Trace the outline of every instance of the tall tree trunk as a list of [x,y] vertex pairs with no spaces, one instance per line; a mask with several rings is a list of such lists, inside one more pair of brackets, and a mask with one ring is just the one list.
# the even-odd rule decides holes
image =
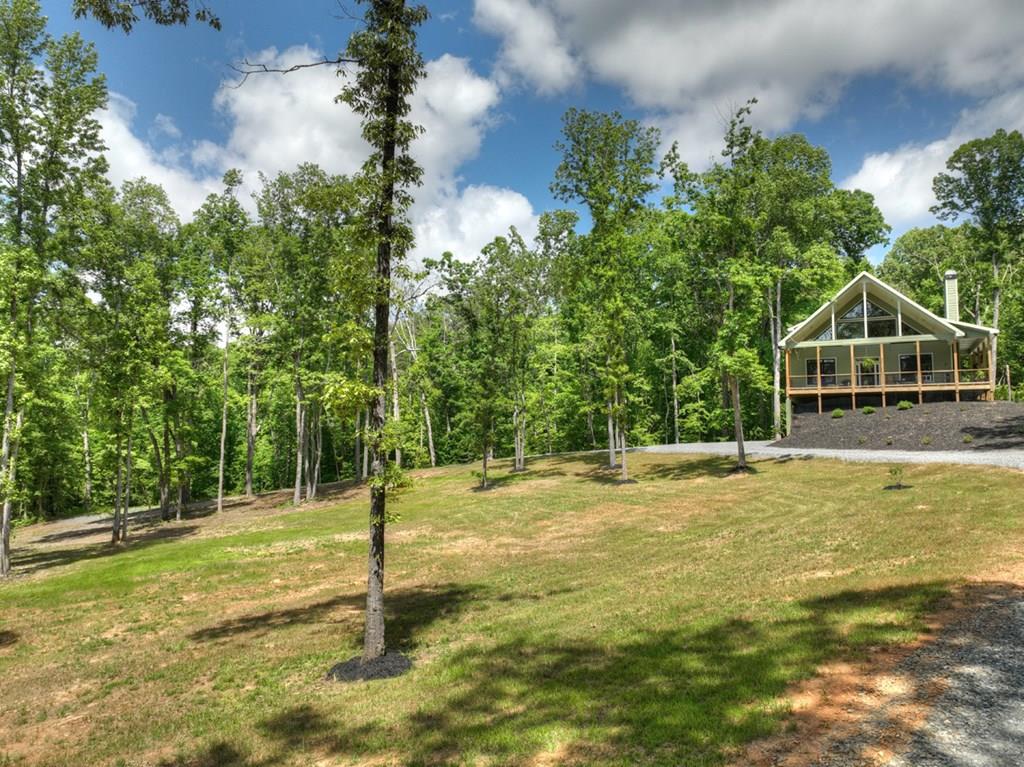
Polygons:
[[369,424],[369,408],[363,412],[363,429],[364,433],[362,439],[362,464],[360,476],[363,481],[369,478],[369,441],[366,437],[365,432]]
[[83,448],[84,470],[83,500],[86,508],[90,508],[92,501],[92,461],[89,436],[89,429],[91,410],[91,386],[86,393],[82,432]]
[[222,365],[222,404],[218,477],[217,512],[223,511],[226,448],[227,436],[228,410],[228,373],[230,330],[230,323],[226,323],[224,333],[224,345]]
[[[992,325],[994,330],[1000,330],[1001,297],[1002,293],[1000,282],[1000,266],[997,256],[993,255],[993,320]],[[991,340],[990,367],[990,378],[994,385],[997,369],[998,371],[998,335],[992,335]]]
[[775,283],[770,309],[773,367],[773,396],[772,400],[773,416],[773,435],[775,440],[782,438],[781,366],[782,362],[779,345],[782,329],[781,308],[782,283],[780,278]]
[[[23,425],[23,411],[18,412],[13,429],[14,436],[5,429],[3,471],[0,475],[5,488],[2,512],[0,519],[0,576],[7,576],[11,569],[11,555],[10,538],[13,508],[13,496],[16,479],[17,460],[20,441],[19,435]],[[13,403],[13,391],[11,397]]]
[[608,404],[607,419],[608,441],[609,463],[609,468],[617,468],[616,455],[616,447],[617,440],[613,409],[613,404],[610,400]]
[[426,431],[427,443],[431,467],[436,467],[436,456],[429,405],[423,392],[421,390],[420,395],[424,418]]
[[745,450],[744,437],[742,418],[739,382],[737,376],[729,375],[729,381],[733,411],[734,413],[734,428],[738,460],[737,468],[741,470],[746,470],[747,466]]
[[116,459],[115,484],[114,507],[111,536],[111,542],[115,544],[119,542],[121,531],[120,517],[123,512],[122,508],[123,494],[123,463],[121,425],[119,424],[116,439],[115,451]]
[[129,417],[128,428],[126,462],[126,476],[124,502],[123,510],[120,522],[120,540],[122,543],[127,541],[128,522],[128,517],[131,506],[132,468],[132,418],[130,413]]
[[488,474],[488,463],[490,451],[490,446],[485,443],[484,445],[482,461],[482,471],[481,486],[484,490],[487,488]]
[[[396,424],[400,422],[400,410],[399,385],[396,352],[393,334],[389,336],[389,358],[391,373],[392,401],[392,418]],[[401,447],[395,447],[395,462],[397,466],[402,466],[402,454]]]
[[362,413],[357,411],[355,416],[354,439],[353,472],[353,478],[356,482],[362,479],[362,462],[361,458],[362,452],[361,421]]
[[254,484],[253,480],[256,440],[258,428],[257,421],[257,400],[255,391],[254,372],[250,365],[247,375],[247,417],[246,440],[245,493],[248,498],[254,497]]
[[306,450],[305,439],[306,417],[306,409],[303,402],[304,398],[303,387],[300,378],[296,374],[295,387],[296,409],[295,413],[296,425],[296,455],[295,476],[293,496],[293,505],[298,506],[301,502],[304,457]]
[[625,482],[628,481],[628,475],[626,453],[626,434],[624,410],[625,410],[625,400],[624,395],[620,397],[620,392],[617,387],[615,394],[615,399],[616,409],[620,414],[616,419],[616,423],[618,434],[618,440],[621,452],[621,481]]
[[673,425],[674,440],[675,444],[679,444],[680,440],[679,429],[679,403],[677,391],[678,385],[678,380],[676,354],[676,346],[675,335],[671,334],[671,341],[672,364],[671,369],[672,377],[671,381],[672,389]]
[[167,521],[170,515],[169,504],[169,482],[166,473],[166,468],[162,459],[160,445],[155,432],[152,427],[147,409],[143,406],[140,411],[146,426],[147,432],[153,452],[154,467],[156,471],[158,484],[160,516],[163,521]]

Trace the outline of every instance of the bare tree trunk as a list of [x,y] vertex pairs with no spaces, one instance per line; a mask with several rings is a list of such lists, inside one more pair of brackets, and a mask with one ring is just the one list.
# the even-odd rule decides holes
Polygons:
[[488,462],[490,450],[490,446],[485,443],[483,451],[482,464],[482,472],[481,487],[485,489],[487,488],[487,484]]
[[[400,422],[400,410],[399,389],[398,372],[396,360],[396,353],[393,335],[389,335],[389,341],[388,346],[391,371],[392,397],[392,418],[396,424]],[[397,466],[402,466],[402,452],[400,447],[395,447],[395,462]]]
[[126,476],[124,504],[120,522],[121,523],[120,542],[127,542],[128,517],[131,506],[132,466],[132,418],[130,414],[129,421],[127,443],[126,468]]
[[142,407],[140,411],[143,418],[153,451],[154,467],[156,471],[158,484],[160,516],[163,521],[167,521],[170,515],[169,504],[169,479],[166,473],[166,468],[161,455],[160,445],[149,419],[149,415],[146,408]]
[[253,478],[257,431],[257,400],[255,391],[254,372],[250,366],[247,376],[247,421],[246,438],[247,448],[245,474],[245,493],[247,497],[254,497],[254,485]]
[[91,387],[86,393],[82,432],[83,446],[84,470],[84,477],[83,498],[86,508],[90,508],[92,501],[92,462],[89,435],[89,429],[91,406]]
[[224,346],[222,366],[222,411],[218,475],[217,513],[223,511],[226,448],[228,415],[228,373],[230,330],[230,323],[226,323],[224,333]]
[[[995,330],[1000,330],[1001,297],[1002,293],[1000,282],[1000,266],[996,256],[993,256],[993,321],[992,325]],[[990,374],[990,378],[994,386],[998,367],[998,335],[991,335]]]
[[[362,440],[362,460],[361,479],[364,480],[368,479],[369,473],[369,440],[364,436]],[[363,415],[364,431],[369,422],[369,410],[367,409]]]
[[296,457],[295,478],[293,496],[293,505],[298,506],[301,502],[302,484],[305,444],[306,410],[303,403],[304,395],[301,380],[297,374],[295,382],[296,412]]
[[734,415],[734,424],[735,438],[737,445],[737,449],[738,461],[737,468],[744,471],[747,467],[741,409],[740,391],[738,378],[734,375],[730,375],[729,380],[732,404]]
[[[16,481],[16,472],[18,452],[21,439],[5,431],[5,471],[0,475],[5,487],[4,498],[0,520],[0,577],[9,575],[11,568],[11,555],[10,538],[13,509],[13,494]],[[23,411],[20,411],[15,420],[14,430],[18,436],[23,425]],[[13,389],[11,397],[13,403]]]
[[680,440],[679,431],[679,403],[677,391],[678,383],[675,334],[671,336],[672,367],[671,368],[672,377],[671,381],[672,389],[673,425],[674,440],[675,444],[679,444]]
[[626,436],[624,411],[625,400],[624,395],[620,397],[620,393],[617,387],[615,394],[615,398],[616,410],[620,412],[619,416],[616,420],[618,438],[621,454],[621,481],[625,482],[628,481],[628,475],[626,453]]
[[353,479],[357,481],[363,478],[362,471],[362,451],[363,453],[361,430],[361,421],[362,413],[357,411],[355,418],[354,441]]
[[433,437],[432,426],[429,406],[422,391],[420,393],[421,403],[423,411],[426,431],[427,443],[431,467],[436,467],[436,455]]
[[111,542],[115,544],[119,542],[121,531],[120,516],[123,512],[122,510],[123,492],[123,463],[121,426],[119,423],[115,449],[116,461],[115,484],[114,509],[111,538]]
[[608,440],[609,462],[609,468],[617,468],[616,455],[616,445],[617,439],[613,411],[613,404],[610,400],[608,404],[607,420]]
[[778,441],[782,436],[781,372],[781,352],[779,345],[781,338],[781,298],[782,282],[779,278],[775,283],[773,299],[774,303],[770,302],[770,311],[773,365],[773,396],[772,400],[773,414],[773,431],[774,439]]

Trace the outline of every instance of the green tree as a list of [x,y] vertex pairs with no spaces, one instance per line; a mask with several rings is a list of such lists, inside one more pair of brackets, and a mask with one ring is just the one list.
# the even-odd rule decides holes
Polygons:
[[366,185],[365,219],[368,232],[376,241],[377,253],[374,318],[372,385],[378,390],[371,407],[368,429],[372,466],[367,604],[363,662],[373,661],[386,653],[383,605],[384,593],[384,537],[386,520],[387,458],[382,437],[386,418],[385,388],[387,384],[390,313],[390,283],[393,260],[400,260],[413,240],[406,213],[412,201],[410,189],[420,183],[422,172],[409,151],[413,140],[421,130],[408,119],[411,96],[419,79],[425,75],[423,60],[416,46],[416,29],[428,16],[424,6],[407,6],[404,0],[370,0],[365,16],[365,27],[351,36],[346,55],[360,65],[338,97],[362,117],[362,133],[372,150],[363,168]]
[[103,77],[95,74],[97,59],[94,49],[75,34],[53,39],[45,30],[45,21],[36,0],[5,0],[0,3],[0,224],[0,235],[11,278],[0,286],[5,312],[3,391],[4,403],[0,452],[0,495],[4,499],[0,531],[0,574],[9,572],[9,535],[16,481],[16,464],[21,430],[27,417],[25,395],[32,387],[25,374],[33,370],[32,358],[40,339],[33,333],[45,308],[41,300],[55,280],[76,239],[74,221],[83,196],[105,168],[96,112],[107,103]]
[[[1018,131],[1009,132],[1000,129],[990,137],[967,142],[956,149],[946,163],[946,171],[935,176],[933,187],[937,203],[931,210],[940,218],[947,220],[965,219],[974,225],[970,231],[975,234],[980,254],[991,266],[991,326],[999,330],[1003,291],[1019,263],[1024,232],[1024,136]],[[992,339],[991,364],[994,373],[998,362],[997,338]]]
[[640,289],[645,269],[642,263],[650,253],[638,236],[648,195],[655,191],[655,155],[661,137],[658,131],[615,113],[606,114],[570,109],[563,118],[563,140],[555,145],[563,156],[550,189],[558,200],[585,204],[593,226],[581,247],[571,252],[578,257],[572,265],[563,265],[560,270],[572,284],[580,343],[587,345],[600,373],[607,403],[609,466],[616,466],[616,446],[621,449],[622,480],[629,479],[626,461],[627,417],[631,386],[635,383],[635,361],[630,352],[639,336],[645,307]]

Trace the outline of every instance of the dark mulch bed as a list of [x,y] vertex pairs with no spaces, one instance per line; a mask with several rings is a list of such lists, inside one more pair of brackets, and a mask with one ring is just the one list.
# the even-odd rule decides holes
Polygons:
[[326,680],[342,682],[365,681],[390,678],[400,676],[411,669],[412,663],[407,657],[397,652],[390,652],[372,661],[365,662],[358,656],[334,666],[327,673]]
[[831,412],[795,415],[791,435],[775,443],[777,447],[898,450],[979,450],[1024,449],[1024,405],[1006,402],[915,403],[912,409],[900,411],[893,405],[866,415],[860,410],[845,410],[843,418],[833,418]]

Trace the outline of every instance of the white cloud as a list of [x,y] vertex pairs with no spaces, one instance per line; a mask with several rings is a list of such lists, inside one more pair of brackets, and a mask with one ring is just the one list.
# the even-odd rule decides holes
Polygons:
[[496,78],[504,85],[510,85],[517,77],[521,77],[537,88],[540,93],[548,95],[564,91],[580,80],[580,68],[578,63],[560,39],[553,12],[542,4],[528,0],[475,0],[473,22],[483,30],[503,39],[495,69]]
[[[252,76],[240,87],[228,80],[221,84],[212,101],[230,128],[223,144],[206,140],[186,144],[179,142],[157,152],[133,133],[134,103],[116,95],[102,117],[113,183],[143,175],[164,186],[180,215],[187,218],[210,192],[218,191],[224,170],[238,167],[245,175],[247,192],[257,189],[259,172],[269,175],[292,170],[302,162],[315,162],[331,173],[353,174],[359,170],[370,150],[361,137],[360,118],[345,105],[333,101],[343,84],[332,67],[318,67],[283,76],[275,74]],[[438,256],[443,249],[470,255],[513,223],[529,231],[537,221],[527,199],[514,191],[489,187],[469,187],[460,192],[459,168],[477,154],[501,97],[497,84],[476,74],[466,59],[445,55],[426,64],[427,76],[413,94],[411,119],[426,130],[414,143],[413,152],[424,171],[424,185],[415,191],[416,204],[411,214],[416,232],[423,236],[412,257]],[[249,57],[277,68],[321,58],[319,51],[302,46],[280,51],[271,48]],[[158,120],[164,136],[172,138],[173,120]]]
[[[502,37],[499,71],[515,73],[535,85],[546,81],[537,71],[553,55],[569,57],[562,68],[586,73],[591,79],[617,87],[670,134],[688,139],[681,152],[704,163],[720,146],[720,114],[728,114],[752,96],[760,100],[754,114],[755,124],[770,132],[787,130],[800,118],[816,119],[833,106],[849,79],[888,72],[914,82],[983,98],[1024,81],[1024,5],[1016,0],[989,0],[983,3],[965,3],[960,0],[862,0],[858,2],[811,0],[633,0],[625,8],[621,0],[476,0],[476,24]],[[535,16],[551,23],[531,36]]]
[[160,113],[154,118],[152,130],[153,135],[167,137],[173,139],[178,139],[182,135],[173,118],[164,114]]
[[197,175],[188,168],[175,162],[172,153],[158,153],[133,133],[133,126],[136,110],[135,104],[124,96],[112,92],[107,108],[98,115],[108,150],[106,154],[109,165],[108,177],[114,185],[120,185],[124,181],[143,177],[162,186],[180,215],[188,215],[201,205],[207,195],[220,190],[219,176]]
[[988,136],[998,129],[1024,129],[1024,89],[1015,89],[983,102],[979,107],[962,112],[956,124],[947,136],[927,143],[909,143],[891,151],[873,153],[866,156],[859,170],[842,182],[842,187],[863,189],[875,195],[876,203],[891,225],[901,228],[929,223],[932,219],[929,208],[936,203],[931,187],[935,175],[944,170],[947,159],[958,146],[973,138]]
[[467,261],[477,256],[483,247],[497,236],[506,234],[510,226],[515,226],[528,243],[533,240],[537,232],[538,219],[528,199],[515,191],[486,185],[470,185],[455,196],[447,196],[421,214],[415,224],[416,242],[415,259],[436,258],[446,251],[450,251],[459,260]]

